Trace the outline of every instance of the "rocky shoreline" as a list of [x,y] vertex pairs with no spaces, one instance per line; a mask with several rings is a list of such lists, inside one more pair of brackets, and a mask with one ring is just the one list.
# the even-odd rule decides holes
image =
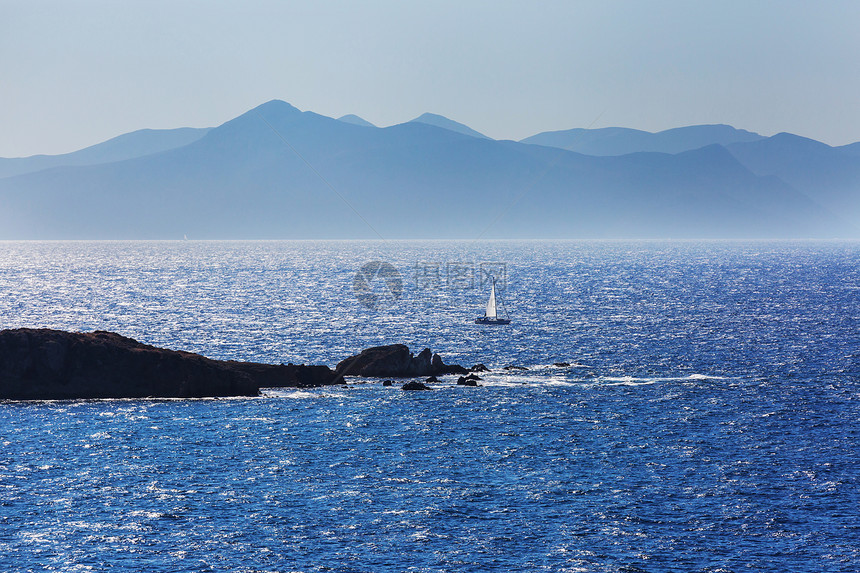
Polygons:
[[185,398],[258,396],[261,388],[274,387],[308,388],[345,383],[345,376],[408,378],[453,374],[468,375],[470,370],[458,365],[445,365],[440,356],[425,349],[415,357],[405,345],[399,344],[370,348],[340,362],[334,370],[324,365],[274,365],[248,362],[213,360],[197,354],[154,347],[115,333],[103,331],[80,333],[55,330],[22,328],[0,331],[0,400],[44,400],[122,398]]

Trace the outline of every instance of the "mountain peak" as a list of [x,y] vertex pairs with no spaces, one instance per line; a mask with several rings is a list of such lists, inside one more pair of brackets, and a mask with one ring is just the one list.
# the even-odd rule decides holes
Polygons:
[[473,137],[484,139],[492,139],[484,135],[463,124],[437,114],[429,113],[425,113],[420,116],[410,121],[409,123],[422,123],[445,129]]
[[276,115],[294,115],[302,113],[299,109],[284,101],[276,99],[273,99],[254,108],[250,111],[267,115],[271,114]]
[[366,127],[376,127],[374,124],[354,114],[347,114],[337,119],[343,122],[361,126]]
[[829,148],[830,146],[822,142],[809,138],[786,132],[780,132],[770,137],[771,142],[783,145],[787,145],[806,146],[812,148],[816,148],[820,149]]

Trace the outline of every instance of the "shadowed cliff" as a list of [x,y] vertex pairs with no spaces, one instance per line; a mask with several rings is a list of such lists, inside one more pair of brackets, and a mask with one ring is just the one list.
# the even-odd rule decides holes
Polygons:
[[261,387],[309,387],[334,383],[333,372],[326,366],[273,365],[213,360],[196,354],[153,347],[111,332],[74,333],[47,329],[0,330],[0,399],[33,400],[58,399],[167,397],[183,398],[200,397],[257,396]]

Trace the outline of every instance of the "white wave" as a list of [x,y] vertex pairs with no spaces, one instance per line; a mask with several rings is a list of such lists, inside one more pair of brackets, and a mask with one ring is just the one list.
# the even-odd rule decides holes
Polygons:
[[261,389],[261,395],[267,397],[273,397],[295,399],[300,399],[317,398],[322,395],[304,390],[286,390],[274,388]]
[[635,386],[652,385],[662,381],[661,379],[649,378],[617,377],[619,378],[605,378],[601,377],[593,380],[591,384],[605,386]]
[[609,385],[637,385],[697,380],[697,381],[712,380],[722,380],[727,378],[701,374],[692,374],[684,377],[674,377],[670,376],[662,377],[635,377],[631,376],[613,377],[599,377],[595,379],[597,382]]

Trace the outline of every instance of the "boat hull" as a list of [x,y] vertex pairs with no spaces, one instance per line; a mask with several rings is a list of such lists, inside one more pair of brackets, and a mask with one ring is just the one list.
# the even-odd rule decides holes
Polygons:
[[475,319],[475,324],[498,325],[506,325],[511,323],[510,319],[498,318],[479,317]]

